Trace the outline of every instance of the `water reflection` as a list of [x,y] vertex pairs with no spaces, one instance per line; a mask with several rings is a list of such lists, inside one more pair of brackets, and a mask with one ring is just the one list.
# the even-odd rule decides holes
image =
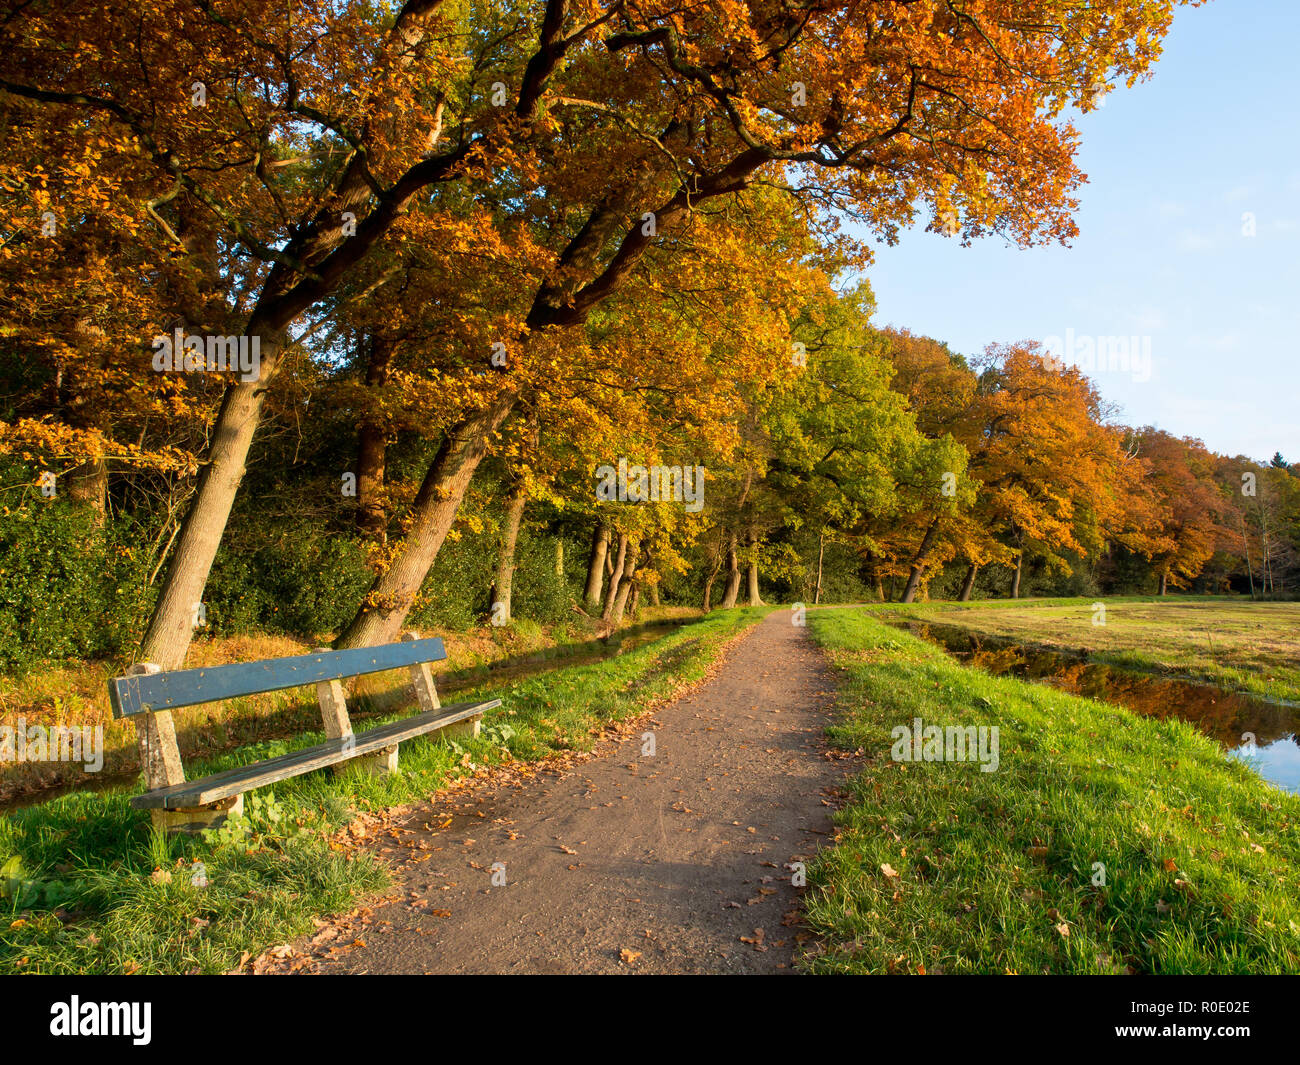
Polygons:
[[1161,719],[1172,717],[1191,723],[1270,782],[1291,791],[1300,791],[1300,715],[1294,706],[1183,679],[1173,679],[1091,661],[1083,654],[1018,643],[1013,639],[979,633],[953,625],[891,620],[892,624],[939,645],[960,660],[995,675],[1008,675],[1048,684],[1073,694],[1121,705],[1143,715]]

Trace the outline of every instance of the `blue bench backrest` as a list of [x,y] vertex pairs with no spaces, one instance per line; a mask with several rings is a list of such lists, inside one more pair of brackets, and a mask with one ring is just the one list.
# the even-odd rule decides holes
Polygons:
[[371,647],[325,652],[254,662],[121,677],[110,680],[110,699],[115,718],[160,710],[165,710],[378,672],[447,658],[441,638],[424,638]]

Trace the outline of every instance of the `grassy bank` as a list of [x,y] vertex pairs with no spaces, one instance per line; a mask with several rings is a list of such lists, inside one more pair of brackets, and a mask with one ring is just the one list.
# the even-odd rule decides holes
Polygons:
[[1094,660],[1128,668],[1184,675],[1271,698],[1300,701],[1300,603],[1254,602],[1235,597],[1105,598],[1105,624],[1094,625],[1094,599],[890,605],[891,614],[915,617],[1054,647],[1086,650]]
[[[29,726],[101,726],[104,736],[103,779],[138,770],[135,725],[112,717],[107,695],[108,680],[124,672],[123,662],[96,661],[52,664],[20,675],[0,675],[0,723],[14,724],[20,718]],[[319,725],[319,708],[310,690],[292,689],[202,706],[177,716],[178,741],[184,758],[213,757],[238,747],[290,736]],[[486,673],[487,669],[544,657],[557,661],[601,648],[596,636],[605,629],[599,620],[577,615],[565,624],[545,626],[523,618],[506,627],[485,626],[465,631],[425,630],[422,635],[443,637],[449,659],[434,667],[436,676]],[[285,636],[250,635],[195,640],[186,658],[186,667],[196,668],[302,654],[333,639],[328,634],[312,641]],[[84,773],[77,763],[47,762],[0,763],[0,803],[46,789],[84,784]],[[642,608],[637,625],[698,616],[698,611],[683,607]],[[376,676],[371,686],[405,682],[404,671]],[[367,722],[368,707],[361,706],[357,722]]]
[[[481,692],[503,698],[505,705],[487,716],[481,738],[456,744],[419,739],[401,745],[401,774],[382,778],[319,772],[249,795],[247,816],[205,839],[165,839],[151,831],[147,815],[131,809],[124,794],[78,792],[0,819],[0,972],[81,973],[173,973],[226,971],[239,963],[242,951],[253,953],[312,930],[312,916],[342,910],[386,882],[387,872],[366,852],[351,853],[337,842],[337,831],[367,812],[421,799],[481,767],[512,761],[536,761],[560,752],[589,748],[607,724],[637,715],[651,703],[702,677],[726,643],[767,612],[760,609],[719,612],[614,659],[560,670]],[[279,741],[247,747],[186,767],[192,778],[322,740],[321,732],[300,732],[291,743]]]
[[[1300,797],[1273,789],[1182,722],[1141,719],[1124,710],[1009,678],[996,678],[957,664],[937,648],[853,609],[809,613],[811,630],[839,668],[842,723],[832,731],[835,743],[863,750],[867,762],[839,819],[836,844],[811,869],[808,915],[827,948],[807,961],[815,972],[1040,973],[1300,973]],[[917,717],[926,725],[999,727],[999,767],[982,773],[978,762],[894,762],[891,730]]]

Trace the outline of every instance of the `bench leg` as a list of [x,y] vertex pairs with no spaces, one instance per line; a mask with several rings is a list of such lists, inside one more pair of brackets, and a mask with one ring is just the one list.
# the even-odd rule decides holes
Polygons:
[[244,796],[240,794],[205,806],[188,808],[166,809],[155,808],[150,811],[154,828],[170,834],[196,834],[204,830],[217,828],[229,818],[241,816],[244,810]]
[[336,771],[343,772],[354,768],[359,771],[379,776],[397,772],[399,763],[398,746],[396,744],[375,752],[358,756],[336,767]]
[[432,737],[454,739],[477,737],[480,733],[483,714],[479,714],[473,717],[464,719],[446,726],[430,734]]

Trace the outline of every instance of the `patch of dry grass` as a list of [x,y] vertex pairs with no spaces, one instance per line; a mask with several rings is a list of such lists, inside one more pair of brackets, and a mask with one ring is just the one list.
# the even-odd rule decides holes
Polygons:
[[1094,624],[1094,600],[1052,601],[1038,605],[930,604],[917,608],[902,608],[897,613],[1055,647],[1087,650],[1095,659],[1129,667],[1184,674],[1272,698],[1300,701],[1300,603],[1270,602],[1216,598],[1170,597],[1165,601],[1110,599],[1096,600],[1105,606],[1104,624]]

